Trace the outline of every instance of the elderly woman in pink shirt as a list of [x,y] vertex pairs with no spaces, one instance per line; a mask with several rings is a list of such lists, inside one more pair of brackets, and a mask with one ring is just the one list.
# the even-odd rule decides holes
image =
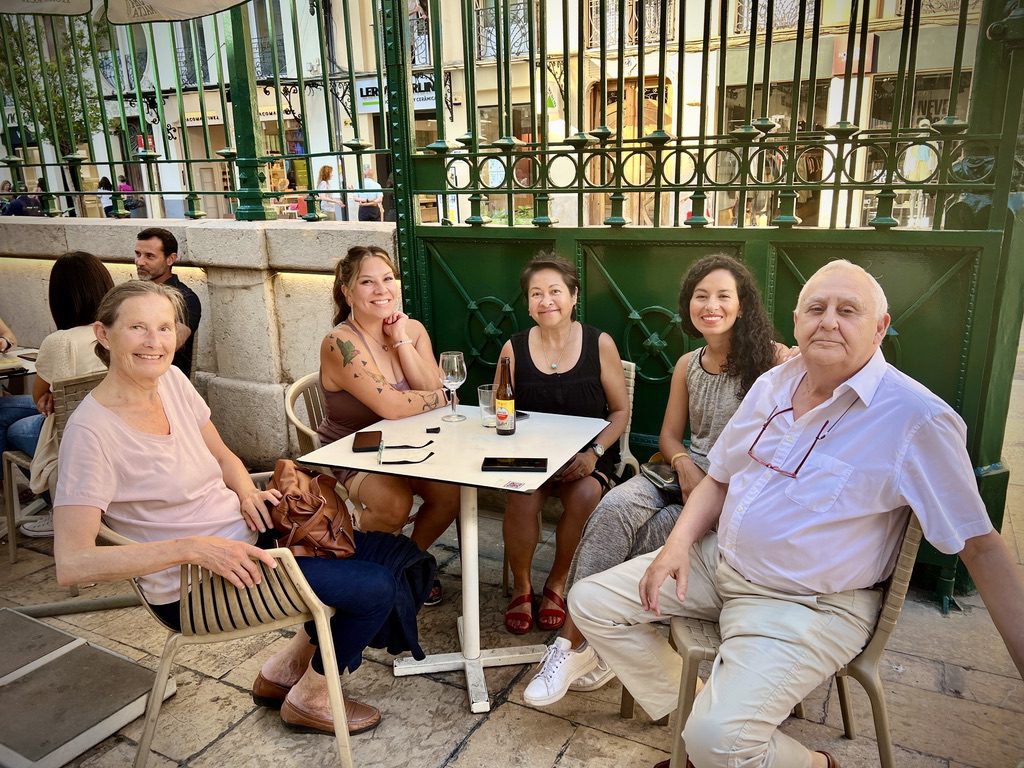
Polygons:
[[[178,625],[179,567],[182,563],[196,563],[221,575],[238,587],[253,586],[260,578],[256,560],[273,567],[275,562],[261,547],[271,523],[267,506],[281,500],[278,490],[257,490],[240,460],[227,448],[210,419],[210,410],[180,370],[171,366],[176,346],[176,318],[181,315],[181,297],[176,291],[150,281],[132,281],[114,287],[102,301],[94,328],[100,357],[109,363],[108,375],[72,414],[62,440],[54,514],[57,578],[61,584],[138,577],[147,601],[167,625]],[[345,560],[297,557],[300,568],[320,599],[337,610],[331,628],[340,669],[356,670],[367,644],[395,646],[387,632],[396,605],[410,587],[409,573],[382,565],[401,558],[421,570],[412,604],[421,605],[435,573],[433,560],[403,536],[356,533],[356,554]],[[333,733],[334,727],[314,630],[309,626],[263,665],[252,690],[258,704],[280,708],[283,722],[294,729]],[[375,727],[381,719],[378,709],[346,697],[349,732],[355,733]],[[96,546],[101,517],[111,529],[140,543],[118,547]],[[415,655],[422,655],[414,637],[406,637]]]

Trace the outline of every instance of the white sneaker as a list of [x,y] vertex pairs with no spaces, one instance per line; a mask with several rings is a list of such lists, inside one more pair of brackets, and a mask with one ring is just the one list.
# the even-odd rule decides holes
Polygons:
[[615,674],[605,662],[598,656],[597,661],[597,665],[590,671],[582,675],[570,684],[569,690],[576,691],[587,692],[596,690],[602,687],[616,676]]
[[52,512],[40,515],[20,525],[19,530],[24,536],[35,538],[45,538],[54,536]]
[[540,669],[525,689],[523,696],[526,703],[538,706],[550,705],[562,699],[572,683],[582,676],[591,672],[601,662],[596,653],[587,643],[578,651],[572,650],[570,641],[559,636],[547,650],[540,664]]

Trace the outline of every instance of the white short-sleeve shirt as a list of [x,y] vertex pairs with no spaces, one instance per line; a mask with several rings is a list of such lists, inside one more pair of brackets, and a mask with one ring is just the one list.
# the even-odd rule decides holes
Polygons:
[[719,525],[719,548],[726,560],[747,579],[760,585],[800,594],[824,594],[873,586],[890,575],[910,508],[918,516],[926,538],[942,553],[959,553],[967,539],[993,530],[980,496],[967,450],[965,423],[949,406],[922,385],[886,363],[879,350],[862,369],[835,390],[832,397],[794,422],[791,411],[774,416],[755,447],[756,457],[792,473],[797,468],[813,441],[818,440],[794,479],[751,460],[747,452],[773,411],[791,408],[793,394],[807,370],[799,356],[759,377],[709,454],[711,477],[729,485]]

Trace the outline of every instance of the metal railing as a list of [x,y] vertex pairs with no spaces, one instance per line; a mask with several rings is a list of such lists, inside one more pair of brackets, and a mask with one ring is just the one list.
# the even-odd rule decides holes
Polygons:
[[[553,221],[592,227],[774,226],[945,228],[949,206],[966,195],[1002,199],[1023,186],[1018,104],[991,90],[999,65],[980,78],[966,52],[1003,49],[980,32],[977,0],[960,0],[934,22],[905,16],[876,17],[873,4],[863,4],[841,24],[824,0],[710,1],[702,8],[669,0],[579,0],[575,3],[470,2],[433,20],[394,0],[333,3],[282,0],[279,13],[270,13],[270,0],[253,0],[244,7],[190,23],[189,39],[203,41],[207,54],[177,46],[172,23],[148,24],[130,31],[85,18],[4,16],[0,34],[0,90],[6,103],[0,127],[8,178],[28,185],[45,176],[47,210],[94,211],[96,182],[125,175],[134,192],[114,195],[116,216],[130,197],[144,196],[151,214],[230,216],[242,203],[241,217],[300,215],[317,219],[318,179],[330,172],[324,191],[342,216],[352,213],[350,189],[362,189],[368,165],[385,181],[394,168],[416,162],[416,186],[384,197],[413,201],[408,221],[545,227]],[[263,34],[254,37],[248,16],[260,5]],[[984,119],[967,120],[970,100]],[[420,4],[421,9],[440,12],[440,0]],[[364,34],[360,19],[373,19],[373,34]],[[475,67],[446,66],[448,62],[475,61]]]

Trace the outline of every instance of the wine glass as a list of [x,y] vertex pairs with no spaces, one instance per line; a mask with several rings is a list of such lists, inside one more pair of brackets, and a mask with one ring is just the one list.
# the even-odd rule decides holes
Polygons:
[[440,356],[440,367],[443,376],[442,381],[443,386],[451,392],[451,398],[452,413],[441,418],[443,422],[457,422],[465,420],[465,416],[459,415],[456,411],[456,402],[455,391],[463,384],[467,377],[467,371],[463,354],[460,350],[450,352],[442,352]]

